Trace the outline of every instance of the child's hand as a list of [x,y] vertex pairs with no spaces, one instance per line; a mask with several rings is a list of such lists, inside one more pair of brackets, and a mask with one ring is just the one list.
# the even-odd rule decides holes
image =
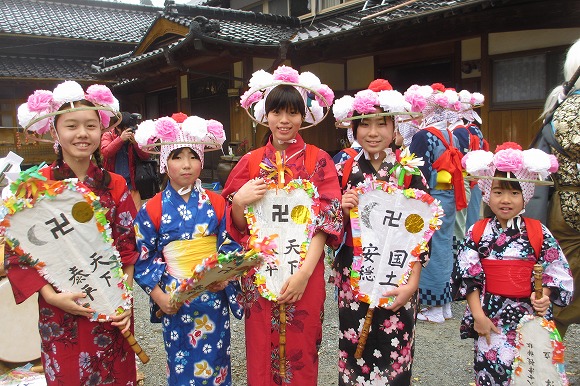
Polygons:
[[530,297],[531,302],[534,309],[539,316],[544,316],[546,313],[550,305],[550,294],[551,290],[548,288],[543,288],[544,294],[540,299],[536,299],[535,292],[532,293]]
[[292,275],[284,284],[281,290],[281,294],[278,298],[278,304],[291,304],[296,302],[301,299],[307,285],[309,277],[305,272],[300,269]]
[[480,337],[484,336],[488,344],[491,344],[491,333],[492,331],[499,334],[499,330],[487,316],[483,316],[479,318],[474,318],[474,328]]
[[128,309],[130,310],[125,310],[122,314],[111,317],[112,323],[110,323],[114,326],[118,327],[121,331],[123,333],[128,330],[131,324],[131,321],[132,309]]
[[348,216],[350,214],[350,210],[355,207],[358,206],[358,194],[357,194],[351,189],[344,193],[342,197],[342,201],[341,203],[342,209],[344,214]]
[[91,308],[82,306],[81,304],[85,303],[86,293],[58,293],[49,285],[45,285],[41,290],[41,294],[48,303],[62,310],[67,313],[80,316],[91,317],[95,311]]
[[225,289],[229,282],[229,281],[225,280],[227,281],[217,281],[213,283],[212,283],[206,287],[208,291],[213,292],[217,292],[221,291]]
[[245,207],[257,201],[262,198],[265,194],[267,190],[267,185],[263,178],[258,178],[247,181],[237,192],[233,198],[232,203],[240,206]]
[[163,313],[168,315],[172,315],[176,314],[183,303],[179,303],[173,304],[170,301],[170,295],[164,292],[158,287],[155,288],[159,290],[154,290],[151,292],[151,296],[154,301],[160,308]]
[[409,284],[405,284],[398,287],[383,293],[385,297],[395,296],[394,302],[389,306],[384,308],[396,312],[403,306],[408,303],[411,298],[417,291],[417,287],[413,285]]

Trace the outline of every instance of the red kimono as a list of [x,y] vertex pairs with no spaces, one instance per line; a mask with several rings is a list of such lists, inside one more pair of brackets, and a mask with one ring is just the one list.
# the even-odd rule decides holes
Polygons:
[[[118,328],[109,323],[93,322],[87,318],[70,314],[47,303],[42,296],[39,296],[39,327],[41,339],[41,357],[44,368],[47,385],[136,385],[136,369],[134,353]],[[102,206],[111,209],[105,214],[110,225],[115,246],[120,253],[123,265],[133,265],[138,256],[135,247],[135,236],[132,224],[136,210],[123,178],[117,175],[111,174],[111,182],[107,189],[95,188],[95,180],[102,178],[102,170],[91,163],[84,183],[100,197]],[[20,265],[17,256],[6,247],[7,265],[7,275],[10,281],[17,305],[49,283],[33,268]],[[59,167],[59,174],[67,178],[76,177],[65,163]],[[121,195],[120,202],[115,203],[111,191],[124,185],[125,193]],[[40,172],[49,179],[56,179],[53,174],[56,163],[44,169]]]
[[[286,378],[282,380],[279,373],[279,309],[276,304],[261,297],[255,284],[253,275],[248,275],[242,279],[242,285],[245,322],[247,369],[248,386],[280,385],[316,385],[318,373],[318,350],[321,343],[325,296],[324,261],[322,254],[317,265],[307,284],[303,297],[297,303],[286,305]],[[340,204],[341,194],[335,167],[329,155],[322,150],[318,151],[314,171],[310,176],[305,165],[305,144],[301,136],[296,135],[297,142],[289,146],[285,152],[288,160],[286,166],[292,170],[292,175],[286,174],[285,181],[299,178],[311,181],[317,188],[321,202],[320,214],[316,221],[317,229],[328,234],[327,243],[336,248],[342,240],[342,212]],[[222,194],[226,197],[236,192],[250,179],[248,162],[250,157],[246,153],[231,172]],[[229,234],[242,244],[247,237],[247,229],[245,234],[240,233],[232,224],[230,202],[227,219]],[[264,157],[275,163],[276,150],[270,142],[265,147]],[[260,177],[265,177],[267,172],[260,169]]]

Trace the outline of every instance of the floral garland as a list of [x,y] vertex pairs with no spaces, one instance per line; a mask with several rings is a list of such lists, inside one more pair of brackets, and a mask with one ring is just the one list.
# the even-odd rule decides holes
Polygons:
[[[316,225],[312,220],[317,218],[320,212],[320,204],[318,199],[319,195],[315,185],[308,180],[296,179],[288,182],[281,190],[290,193],[298,189],[305,191],[309,197],[314,201],[310,209],[312,215],[308,218],[306,226],[304,231],[307,237],[300,247],[300,261],[298,267],[301,267],[305,258],[310,242],[316,229]],[[254,272],[254,282],[260,292],[261,296],[271,301],[277,301],[277,296],[266,285],[266,277],[259,269]],[[253,206],[247,206],[245,212],[245,216],[247,220],[250,237],[250,243],[258,237],[258,229],[257,222]],[[280,263],[275,252],[264,256],[264,264],[273,267],[278,266]],[[266,180],[268,190],[279,190],[277,182],[273,180]],[[274,234],[268,236],[270,240],[274,240],[278,235]]]
[[[390,194],[394,194],[400,190],[407,199],[415,199],[429,204],[432,215],[428,222],[428,229],[424,232],[421,240],[410,252],[415,258],[414,262],[418,261],[421,254],[429,250],[428,243],[435,231],[439,229],[442,223],[441,217],[444,215],[440,202],[427,193],[421,190],[412,188],[401,190],[396,184],[383,181],[372,180],[368,180],[354,189],[360,195],[372,191],[377,190],[386,192]],[[360,272],[364,260],[363,253],[361,232],[359,218],[359,208],[356,207],[351,210],[350,215],[352,231],[352,236],[354,249],[350,280],[353,292],[359,301],[370,304],[371,300],[369,295],[361,292],[360,287]],[[407,270],[398,283],[400,285],[406,284],[411,273],[412,264],[410,264]],[[387,306],[393,302],[394,298],[380,298],[379,306]]]
[[[567,385],[569,384],[564,367],[564,353],[565,347],[553,320],[546,320],[545,318],[541,318],[541,326],[549,332],[553,352],[552,353],[552,362],[556,367],[556,369],[561,378],[562,384]],[[535,319],[537,317],[533,315],[524,315],[518,324],[517,331],[516,347],[518,351],[518,355],[514,358],[513,366],[512,381],[515,376],[520,376],[523,370],[522,366],[523,360],[520,352],[525,349],[523,339],[521,334],[521,330],[525,324]]]
[[[49,181],[38,172],[45,164],[28,169],[20,174],[20,178],[11,185],[11,189],[15,194],[4,201],[3,204],[6,209],[6,215],[0,223],[0,236],[6,237],[6,242],[19,258],[19,262],[35,268],[47,281],[54,285],[54,279],[45,269],[46,263],[25,252],[22,248],[18,239],[6,236],[6,231],[10,224],[10,217],[16,213],[33,207],[38,202],[45,200],[53,200],[66,190],[81,193],[84,199],[92,208],[95,218],[97,228],[105,243],[112,245],[111,229],[105,215],[108,210],[101,205],[99,198],[87,187],[76,179],[67,179],[60,181]],[[122,269],[121,258],[117,250],[113,247],[113,253],[110,257],[110,271],[113,278],[118,279],[117,287],[123,290],[123,303],[114,311],[119,314],[132,307],[132,288],[127,285],[127,276]],[[94,321],[106,321],[110,319],[109,315],[96,312],[89,318]]]

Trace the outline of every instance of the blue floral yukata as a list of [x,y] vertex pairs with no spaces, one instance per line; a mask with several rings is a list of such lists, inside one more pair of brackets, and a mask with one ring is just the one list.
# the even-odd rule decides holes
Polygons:
[[[217,292],[204,292],[198,297],[184,304],[175,315],[163,315],[160,320],[155,314],[159,308],[151,299],[151,322],[162,322],[163,334],[167,356],[167,383],[172,386],[193,385],[231,385],[230,336],[230,307],[236,318],[241,318],[244,310],[238,305],[236,297],[239,291],[239,284],[231,281],[224,290]],[[144,205],[135,219],[137,246],[141,254],[135,265],[135,280],[149,295],[157,284],[165,293],[178,285],[178,280],[169,273],[162,251],[170,242],[178,240],[190,240],[210,236],[217,236],[216,250],[223,253],[239,250],[241,246],[230,239],[225,229],[226,225],[225,215],[218,219],[209,199],[198,180],[187,203],[169,184],[162,194],[162,210],[160,229],[156,229]]]

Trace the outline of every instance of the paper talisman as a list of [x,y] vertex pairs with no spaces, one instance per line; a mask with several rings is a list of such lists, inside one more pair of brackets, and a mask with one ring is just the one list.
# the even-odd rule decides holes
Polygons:
[[313,222],[319,211],[318,194],[315,186],[307,180],[292,180],[282,188],[277,188],[276,182],[270,181],[268,185],[268,190],[262,199],[246,208],[246,216],[252,238],[262,239],[272,237],[277,247],[271,257],[265,259],[264,263],[258,268],[255,274],[255,282],[262,297],[272,301],[276,301],[283,285],[300,266],[306,255],[310,241],[314,233],[314,226]]
[[37,269],[41,275],[60,292],[81,292],[87,295],[82,301],[96,311],[90,319],[94,321],[108,321],[110,317],[131,308],[132,295],[125,284],[120,255],[112,244],[111,231],[105,215],[107,209],[102,207],[97,196],[76,179],[57,181],[45,181],[34,178],[23,178],[15,195],[3,201],[8,213],[1,224],[8,244],[20,257],[20,261]]
[[354,255],[351,273],[351,285],[358,300],[369,304],[370,308],[378,306],[389,306],[395,299],[382,296],[384,292],[406,283],[412,268],[411,263],[418,261],[420,254],[428,250],[427,244],[435,231],[440,228],[443,211],[438,201],[422,190],[414,189],[401,189],[394,184],[381,181],[368,181],[356,188],[359,195],[359,205],[351,210],[350,215],[354,249]]
[[263,262],[263,256],[257,251],[252,249],[245,253],[241,252],[232,252],[225,254],[215,254],[205,259],[199,264],[195,266],[191,277],[180,281],[180,284],[174,289],[170,291],[170,301],[173,303],[181,303],[195,298],[207,290],[205,288],[215,282],[220,282],[228,280],[241,275],[257,265]]
[[[553,320],[548,321],[542,316],[526,315],[521,319],[517,328],[516,343],[517,354],[514,361],[511,385],[518,386],[538,385],[565,386],[569,385],[564,366],[564,355],[565,347]],[[534,264],[534,289],[536,293],[536,298],[540,299],[542,295],[542,275],[543,269],[541,264]]]

